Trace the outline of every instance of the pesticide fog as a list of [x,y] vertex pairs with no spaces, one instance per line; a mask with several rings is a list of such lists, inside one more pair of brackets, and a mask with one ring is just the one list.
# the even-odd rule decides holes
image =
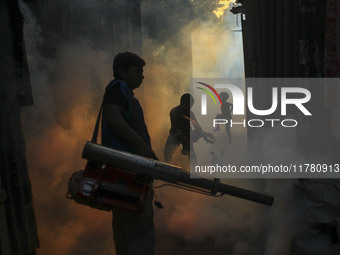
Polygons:
[[[68,180],[73,172],[84,167],[86,161],[81,158],[82,149],[86,141],[91,139],[93,130],[105,87],[112,78],[111,73],[112,53],[96,47],[90,40],[96,40],[97,34],[90,38],[81,38],[76,42],[65,43],[57,51],[53,59],[42,55],[39,50],[39,46],[44,44],[45,38],[41,36],[41,29],[27,6],[22,3],[21,8],[25,18],[25,36],[35,104],[31,107],[23,109],[23,123],[27,148],[26,153],[32,185],[34,203],[40,243],[41,248],[37,250],[37,255],[114,254],[110,213],[83,206],[65,198]],[[276,201],[274,206],[270,208],[226,195],[221,199],[209,197],[169,187],[155,191],[165,208],[161,210],[154,208],[157,238],[156,254],[230,254],[234,255],[253,254],[283,255],[288,253],[290,243],[293,233],[292,228],[299,213],[298,209],[292,210],[289,205],[292,200],[292,181],[281,181],[223,180],[229,184],[269,194],[275,197]],[[240,34],[232,33],[230,27],[236,25],[235,17],[227,18],[223,21],[209,20],[202,21],[190,16],[178,23],[176,32],[171,38],[150,32],[160,28],[166,32],[168,23],[159,22],[155,25],[145,17],[142,28],[143,32],[142,57],[146,60],[145,77],[142,87],[136,94],[140,99],[152,141],[153,148],[159,158],[163,161],[163,151],[170,127],[169,110],[179,104],[180,96],[190,90],[190,78],[195,77],[243,77],[242,52]],[[230,151],[246,151],[246,131],[235,131],[233,147],[229,147]],[[143,8],[146,17],[158,14],[164,6],[157,4]],[[175,152],[172,164],[185,165],[186,158],[180,155],[180,149]],[[192,65],[181,64],[181,58],[192,60]],[[72,1],[65,4],[68,8],[73,8]],[[188,41],[192,47],[192,52],[188,51]],[[269,142],[266,148],[271,151]]]

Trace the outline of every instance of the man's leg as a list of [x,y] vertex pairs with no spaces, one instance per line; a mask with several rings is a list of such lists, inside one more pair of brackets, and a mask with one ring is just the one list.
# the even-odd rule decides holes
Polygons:
[[[216,119],[220,119],[224,118],[223,114],[217,114],[215,118]],[[217,126],[213,129],[213,132],[216,132],[220,130],[220,129],[219,125],[215,125]]]
[[195,154],[193,143],[190,143],[190,164],[193,169],[197,164],[197,160],[196,153]]
[[226,125],[226,131],[228,135],[229,141],[229,143],[232,143],[232,137],[230,127],[231,129],[230,125],[231,119],[229,119],[227,124]]
[[165,162],[169,162],[170,161],[173,154],[175,150],[179,145],[179,142],[178,142],[176,137],[171,133],[170,133],[166,142],[164,150],[164,158]]
[[152,202],[149,206],[150,206],[148,215],[130,212],[124,210],[118,209],[113,209],[113,219],[112,224],[114,233],[113,233],[116,251],[116,255],[154,255],[155,239],[155,234],[153,218],[153,213]]

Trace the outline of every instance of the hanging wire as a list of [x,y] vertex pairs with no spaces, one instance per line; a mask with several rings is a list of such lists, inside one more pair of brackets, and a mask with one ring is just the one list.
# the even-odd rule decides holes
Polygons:
[[189,185],[183,184],[179,184],[177,185],[175,184],[166,183],[158,186],[153,186],[154,189],[162,188],[166,186],[169,186],[182,189],[188,191],[194,192],[195,193],[202,194],[215,197],[221,197],[225,194],[223,193],[219,193],[221,194],[215,195],[211,194],[210,190],[197,187]]

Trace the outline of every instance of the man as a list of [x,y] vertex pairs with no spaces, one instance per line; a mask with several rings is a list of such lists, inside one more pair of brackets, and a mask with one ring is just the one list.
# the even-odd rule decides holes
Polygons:
[[[225,125],[227,134],[228,134],[229,139],[229,143],[232,143],[231,128],[231,124],[232,115],[231,115],[233,108],[233,104],[228,102],[229,94],[226,92],[221,92],[219,95],[221,99],[222,103],[221,110],[221,114],[216,114],[218,115],[214,118],[217,119],[224,119],[228,120],[228,123]],[[213,130],[214,132],[219,131],[220,128],[218,124],[217,127]]]
[[[193,142],[198,141],[202,136],[207,143],[213,143],[215,138],[212,134],[203,131],[201,127],[198,123],[194,114],[190,109],[191,109],[194,103],[194,99],[192,95],[188,93],[183,94],[180,100],[180,105],[173,108],[170,112],[171,130],[170,128],[169,134],[164,150],[164,157],[166,162],[169,162],[176,148],[182,143],[182,155],[190,155],[191,150],[191,163],[195,166],[197,159],[193,147]],[[192,141],[190,143],[190,135],[192,135],[191,139]],[[191,126],[193,126],[193,132]]]
[[[148,158],[157,159],[157,158],[151,147],[150,137],[145,123],[142,109],[138,101],[134,96],[133,90],[139,88],[144,78],[143,73],[144,60],[135,54],[128,52],[124,52],[115,56],[113,63],[114,80],[106,87],[103,102],[102,135],[102,144],[112,148],[137,154]],[[113,209],[113,227],[115,246],[117,255],[131,255],[135,254],[142,255],[149,255],[154,254],[155,237],[152,204],[147,204],[148,214],[142,214],[130,212],[119,209]]]

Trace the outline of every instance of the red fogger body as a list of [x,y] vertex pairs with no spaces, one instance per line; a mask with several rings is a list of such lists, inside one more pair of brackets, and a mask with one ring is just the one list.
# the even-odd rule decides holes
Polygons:
[[85,170],[81,170],[74,173],[70,179],[67,198],[73,199],[78,203],[102,210],[110,210],[113,208],[119,208],[134,212],[138,212],[143,213],[145,210],[145,203],[153,198],[153,192],[151,187],[141,180],[139,181],[138,175],[109,166],[88,161],[85,167]]

